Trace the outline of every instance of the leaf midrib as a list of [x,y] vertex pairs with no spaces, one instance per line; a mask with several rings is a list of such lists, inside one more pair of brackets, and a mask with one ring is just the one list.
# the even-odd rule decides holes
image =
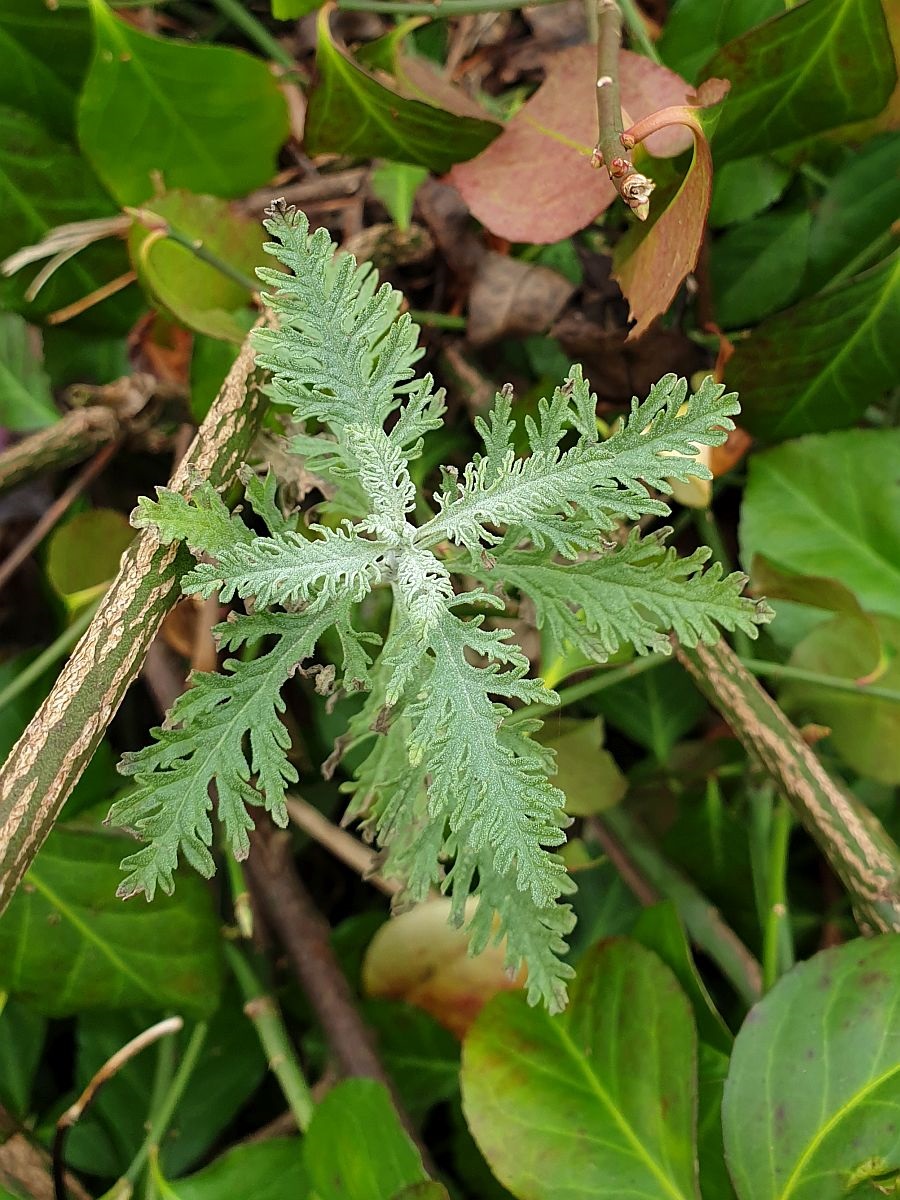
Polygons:
[[589,1067],[584,1056],[560,1021],[553,1021],[548,1024],[556,1032],[568,1055],[577,1065],[580,1073],[591,1091],[609,1113],[615,1124],[636,1154],[663,1188],[666,1194],[676,1200],[695,1200],[695,1198],[684,1192],[669,1176],[643,1143],[627,1119],[619,1110],[597,1076]]
[[788,1200],[795,1190],[796,1185],[803,1180],[799,1177],[808,1162],[831,1132],[872,1092],[876,1090],[895,1075],[900,1074],[900,1063],[895,1063],[886,1071],[869,1082],[866,1086],[855,1093],[850,1099],[834,1112],[827,1122],[817,1131],[798,1160],[782,1191],[778,1195],[776,1200]]

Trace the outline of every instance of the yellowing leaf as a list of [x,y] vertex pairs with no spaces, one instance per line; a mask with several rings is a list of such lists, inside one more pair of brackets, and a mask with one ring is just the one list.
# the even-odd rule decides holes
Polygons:
[[709,80],[698,94],[696,106],[681,105],[636,123],[630,131],[638,142],[642,141],[646,130],[664,123],[677,123],[690,129],[694,135],[694,155],[683,181],[674,198],[649,228],[642,227],[637,247],[632,250],[633,241],[626,238],[620,243],[614,256],[614,273],[630,306],[630,315],[636,322],[627,336],[633,340],[646,331],[655,319],[667,310],[680,285],[696,264],[702,242],[711,195],[712,181],[712,161],[707,133],[717,113],[701,118],[701,108],[719,103],[728,89],[721,80]]
[[[513,979],[504,969],[504,947],[493,945],[477,956],[470,956],[468,950],[469,939],[465,932],[448,924],[451,903],[449,899],[433,899],[396,917],[380,928],[369,946],[363,966],[363,985],[369,995],[403,1000],[424,1010],[452,1032],[462,1036],[488,1000],[500,991],[520,988],[524,981],[524,969]],[[469,900],[465,918],[471,918],[478,901]]]

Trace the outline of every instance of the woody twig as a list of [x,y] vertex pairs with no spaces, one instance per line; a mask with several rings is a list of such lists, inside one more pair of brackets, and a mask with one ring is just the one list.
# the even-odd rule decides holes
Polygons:
[[598,138],[591,161],[596,168],[605,167],[612,183],[624,201],[640,220],[646,220],[649,214],[649,197],[655,186],[654,181],[635,169],[630,153],[636,141],[624,132],[619,85],[619,54],[621,46],[622,16],[617,0],[598,0],[597,85]]

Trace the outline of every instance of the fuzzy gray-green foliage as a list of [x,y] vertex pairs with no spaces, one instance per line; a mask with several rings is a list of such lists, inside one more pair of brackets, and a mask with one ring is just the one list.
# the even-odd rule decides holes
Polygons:
[[[663,545],[664,535],[617,537],[622,520],[667,513],[668,480],[706,473],[691,455],[726,438],[738,400],[707,379],[685,408],[686,383],[667,375],[605,441],[598,438],[594,399],[578,367],[524,425],[530,453],[516,454],[512,396],[504,390],[488,420],[477,424],[485,448],[461,473],[447,468],[429,520],[415,524],[416,491],[408,469],[426,435],[442,426],[443,398],[430,377],[415,378],[419,332],[408,315],[398,316],[400,295],[347,255],[337,256],[325,230],[310,235],[305,216],[277,205],[265,225],[276,240],[266,247],[290,271],[261,270],[281,327],[255,333],[259,362],[271,371],[273,396],[304,430],[293,443],[355,519],[301,529],[274,504],[274,482],[253,480],[246,498],[271,531],[259,537],[208,486],[200,483],[189,501],[165,490],[137,507],[135,525],[156,525],[164,541],[183,540],[203,560],[184,578],[184,591],[252,601],[252,613],[234,617],[217,631],[226,648],[256,643],[261,655],[226,661],[222,673],[197,675],[149,746],[123,760],[137,787],[113,807],[111,819],[134,829],[147,845],[126,860],[121,895],[170,891],[180,855],[206,875],[213,870],[210,785],[215,784],[219,816],[237,857],[249,851],[250,807],[264,804],[279,825],[287,822],[283,792],[297,778],[288,758],[281,688],[330,627],[336,628],[343,657],[337,677],[346,689],[370,693],[350,731],[371,744],[352,784],[351,814],[364,818],[389,853],[388,870],[402,877],[413,900],[439,885],[452,896],[454,919],[462,923],[469,895],[481,898],[470,924],[473,949],[505,936],[509,965],[527,962],[529,996],[559,1010],[571,971],[562,958],[573,915],[560,898],[573,889],[556,849],[564,842],[564,797],[552,784],[553,756],[532,738],[539,723],[527,716],[528,703],[555,701],[507,630],[484,620],[502,610],[501,586],[532,598],[539,623],[600,663],[626,642],[639,653],[668,652],[670,630],[689,645],[718,637],[718,625],[753,635],[768,611],[741,595],[745,577],[705,567],[706,551],[682,560]],[[355,607],[372,588],[390,587],[394,606],[390,630],[373,664],[379,638],[354,627]],[[493,589],[461,592],[454,581],[462,575]]]

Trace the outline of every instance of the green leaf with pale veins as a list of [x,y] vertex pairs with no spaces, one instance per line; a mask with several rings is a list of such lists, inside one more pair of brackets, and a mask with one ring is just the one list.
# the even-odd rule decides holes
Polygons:
[[317,64],[320,81],[310,94],[305,129],[305,146],[309,154],[335,153],[368,159],[374,157],[425,167],[438,173],[445,173],[453,164],[476,156],[502,131],[498,124],[468,116],[459,116],[417,99],[407,98],[369,74],[332,40],[327,7],[321,11],[318,24]]
[[717,163],[762,153],[811,137],[816,133],[881,112],[896,82],[896,69],[881,0],[806,0],[726,44],[701,70],[700,79],[721,78],[731,80],[731,89],[716,131],[714,149]]
[[168,1009],[203,1016],[216,1007],[221,977],[217,919],[208,893],[197,879],[184,881],[177,897],[151,907],[122,905],[114,896],[125,839],[63,827],[52,833],[0,921],[0,989],[29,1002],[35,1010],[57,1018],[93,1009],[119,1010],[137,1007],[157,1011]]
[[896,985],[900,969],[900,937],[889,934],[866,940],[858,939],[821,952],[788,972],[753,1010],[736,1040],[724,1093],[723,1116],[726,1158],[739,1200],[841,1200],[848,1195],[877,1195],[900,1170],[900,1002]]
[[464,1110],[469,1128],[497,1178],[519,1200],[563,1200],[587,1196],[599,1200],[699,1200],[696,1158],[696,1034],[689,1004],[671,971],[652,953],[633,941],[611,940],[600,944],[582,960],[567,1014],[553,1018],[540,1009],[528,1009],[519,995],[501,993],[487,1005],[467,1035],[463,1051],[462,1084]]
[[147,35],[115,16],[103,0],[90,0],[95,32],[95,55],[81,94],[78,129],[81,148],[114,197],[122,204],[137,205],[154,194],[153,174],[158,171],[168,189],[179,188],[226,198],[241,196],[267,182],[274,175],[277,153],[289,133],[287,107],[268,64],[242,51],[226,46],[199,45]]

